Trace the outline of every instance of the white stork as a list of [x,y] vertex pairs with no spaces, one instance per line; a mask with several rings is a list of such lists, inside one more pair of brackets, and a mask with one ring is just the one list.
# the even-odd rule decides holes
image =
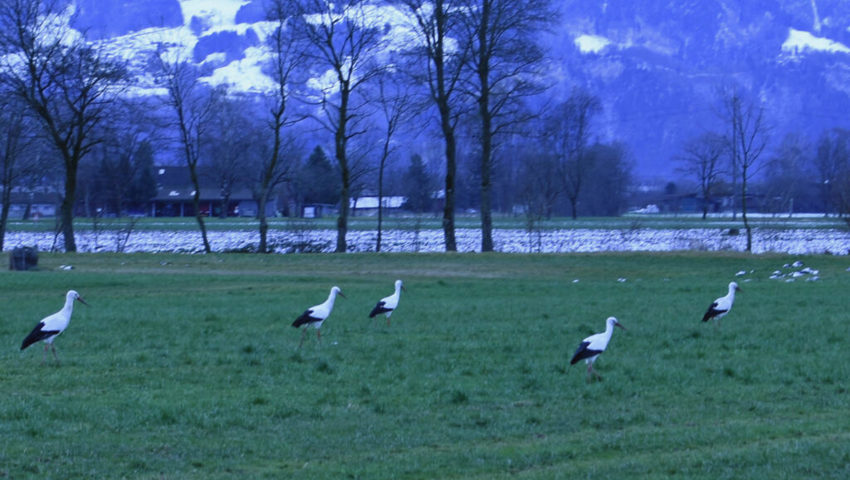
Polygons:
[[323,323],[331,313],[334,305],[335,299],[338,294],[344,298],[346,298],[338,286],[333,286],[326,301],[321,304],[311,307],[302,313],[291,325],[296,328],[306,326],[302,332],[301,340],[299,344],[299,349],[301,348],[306,334],[307,328],[311,326],[317,330],[318,341],[321,342],[321,336],[320,329]]
[[390,323],[390,317],[394,310],[397,308],[400,297],[400,291],[405,290],[402,280],[395,280],[395,290],[392,295],[382,298],[375,306],[369,314],[369,318],[373,318],[377,315],[384,313],[389,327]]
[[595,375],[601,379],[602,378],[598,373],[593,370],[592,365],[599,355],[604,352],[612,336],[613,332],[615,326],[627,330],[617,320],[615,317],[609,317],[606,321],[606,329],[604,332],[595,334],[583,339],[571,360],[569,365],[573,365],[581,360],[585,360],[587,367],[587,381],[591,381],[591,374]]
[[734,302],[736,291],[742,291],[734,281],[729,283],[727,295],[716,299],[709,307],[703,317],[702,321],[705,322],[711,319],[716,319],[718,328],[720,325],[720,319],[727,314],[728,314],[732,307]]
[[46,359],[47,350],[50,348],[58,365],[59,362],[53,343],[56,337],[64,331],[69,324],[72,313],[75,300],[88,305],[76,291],[71,290],[66,293],[66,299],[63,308],[59,311],[42,319],[33,329],[22,342],[21,350],[25,349],[29,346],[39,341],[44,341],[43,364]]

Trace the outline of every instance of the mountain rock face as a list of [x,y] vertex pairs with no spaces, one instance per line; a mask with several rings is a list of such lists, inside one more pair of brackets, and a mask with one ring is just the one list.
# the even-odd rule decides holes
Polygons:
[[73,26],[88,33],[90,39],[106,39],[125,35],[149,28],[172,28],[182,26],[184,22],[180,1],[176,0],[108,0],[76,0],[76,15]]
[[757,0],[744,2],[724,0],[679,1],[610,0],[602,2],[572,1],[565,6],[563,41],[575,47],[561,53],[560,62],[570,78],[599,95],[605,105],[609,138],[622,138],[630,146],[641,166],[667,171],[675,167],[670,160],[680,151],[683,142],[707,130],[723,132],[727,126],[719,119],[721,88],[737,85],[764,104],[774,146],[787,133],[797,133],[812,141],[825,129],[847,125],[850,96],[850,4],[841,0]]
[[[552,45],[551,89],[542,102],[552,104],[567,97],[573,87],[582,86],[602,99],[604,109],[597,119],[598,140],[622,142],[631,149],[639,175],[669,174],[676,168],[673,159],[687,140],[706,131],[725,131],[725,124],[719,118],[721,88],[736,85],[763,102],[771,127],[771,138],[776,146],[786,133],[797,132],[812,143],[823,130],[839,126],[850,127],[850,4],[844,0],[603,0],[568,0],[560,2],[562,16],[546,38]],[[190,58],[202,66],[210,84],[229,82],[237,89],[252,90],[262,77],[257,47],[264,41],[264,0],[76,0],[75,27],[87,31],[91,38],[113,41],[123,49],[144,50],[152,38],[167,36],[191,52]]]

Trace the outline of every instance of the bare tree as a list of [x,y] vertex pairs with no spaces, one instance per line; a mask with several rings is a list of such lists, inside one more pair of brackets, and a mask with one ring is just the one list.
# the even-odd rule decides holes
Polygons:
[[413,22],[409,29],[415,32],[421,44],[412,50],[416,53],[417,61],[409,71],[414,72],[424,71],[424,74],[414,74],[415,78],[427,84],[431,98],[439,114],[440,129],[443,137],[446,169],[445,178],[445,199],[442,224],[446,251],[457,251],[457,245],[455,231],[455,203],[457,167],[457,139],[456,130],[462,109],[459,103],[459,83],[465,71],[463,67],[470,52],[469,46],[459,34],[461,26],[463,0],[398,0],[412,14]]
[[706,219],[711,200],[719,181],[721,172],[720,161],[726,149],[726,143],[723,137],[719,134],[708,132],[687,142],[683,148],[683,153],[678,159],[681,165],[679,170],[695,179],[699,185],[699,193],[702,198],[702,220]]
[[742,218],[747,236],[747,242],[746,251],[752,252],[752,233],[747,214],[747,205],[748,183],[760,168],[759,160],[767,144],[768,129],[764,117],[764,108],[754,100],[747,100],[743,98],[741,92],[735,88],[727,91],[722,99],[725,118],[730,128],[731,132],[728,138],[729,153],[733,166],[733,180],[738,174],[740,181],[741,207]]
[[195,71],[188,61],[180,58],[172,59],[168,58],[168,51],[164,48],[160,48],[155,59],[158,64],[158,84],[167,91],[163,102],[175,113],[172,127],[176,128],[183,159],[189,171],[190,179],[194,188],[193,197],[194,214],[202,236],[203,247],[206,254],[211,252],[204,220],[200,207],[200,185],[198,167],[201,158],[202,146],[214,114],[214,109],[222,93],[201,84]]
[[553,208],[558,197],[561,193],[557,172],[557,161],[552,155],[531,147],[524,155],[524,160],[517,165],[518,169],[515,180],[519,200],[526,218],[527,230],[530,235],[534,232],[539,221],[552,218]]
[[800,195],[803,183],[807,178],[807,173],[805,167],[811,161],[806,153],[808,149],[803,139],[797,134],[789,133],[783,139],[777,151],[768,161],[769,167],[765,173],[763,181],[765,193],[765,205],[774,214],[787,212],[789,217],[794,213],[795,201]]
[[274,83],[274,88],[267,93],[268,126],[272,134],[271,146],[260,158],[260,163],[257,170],[258,174],[253,183],[253,195],[258,205],[257,218],[259,222],[259,239],[258,252],[268,253],[267,233],[269,228],[267,217],[266,206],[273,190],[290,176],[292,159],[300,151],[293,135],[285,135],[285,130],[303,118],[289,114],[293,85],[299,83],[297,76],[305,61],[304,49],[289,24],[290,19],[301,11],[291,0],[273,0],[268,8],[267,17],[273,24],[273,30],[267,41],[271,56],[266,68],[266,72]]
[[337,233],[336,252],[345,252],[352,183],[352,160],[349,149],[349,142],[366,131],[358,124],[363,118],[361,111],[364,106],[355,96],[365,84],[381,71],[381,66],[373,57],[381,46],[383,26],[378,18],[372,16],[371,4],[363,0],[344,0],[337,2],[329,2],[325,0],[300,0],[298,15],[291,18],[291,26],[306,43],[305,55],[316,70],[320,78],[327,72],[333,76],[333,81],[321,87],[320,114],[314,118],[334,135],[334,155],[341,175],[340,198],[340,212],[337,222]]
[[17,97],[6,95],[0,89],[0,186],[2,190],[0,198],[1,205],[0,210],[0,251],[3,251],[6,230],[10,211],[13,190],[24,186],[40,169],[37,150],[35,146],[36,138],[32,135],[33,119],[27,117],[25,107]]
[[836,128],[821,134],[818,144],[815,160],[815,167],[819,176],[819,182],[825,215],[832,211],[844,216],[850,213],[850,173],[850,130]]
[[143,171],[152,168],[152,148],[150,142],[155,129],[144,104],[133,100],[123,100],[116,103],[113,115],[99,127],[96,135],[103,140],[93,150],[89,157],[92,161],[81,164],[81,176],[78,188],[84,200],[87,215],[94,216],[97,208],[119,215],[124,215],[130,207],[138,207],[141,199],[146,204],[155,193],[155,181],[152,177],[152,171]]
[[492,233],[492,171],[498,136],[508,133],[514,127],[528,121],[531,115],[523,107],[522,100],[543,91],[543,86],[536,80],[543,77],[541,70],[544,58],[543,50],[537,42],[540,32],[555,16],[549,0],[471,0],[462,19],[464,42],[470,44],[470,54],[467,58],[468,66],[473,73],[465,87],[476,103],[479,122],[478,133],[480,144],[480,205],[482,236],[482,251],[492,251],[494,247]]
[[235,190],[247,184],[249,171],[246,167],[255,155],[256,139],[251,136],[252,119],[248,114],[247,108],[249,104],[233,98],[221,97],[210,119],[210,124],[202,143],[202,157],[204,161],[203,178],[207,178],[218,187],[222,202],[219,218],[227,218],[231,198]]
[[585,155],[589,157],[588,165],[592,166],[586,177],[586,189],[582,192],[584,210],[594,216],[617,216],[623,213],[627,205],[627,196],[632,176],[632,162],[627,148],[618,141],[611,144],[604,144],[596,143],[588,147]]
[[570,203],[572,219],[576,219],[578,215],[578,203],[582,188],[588,174],[592,168],[591,162],[592,158],[586,155],[586,150],[590,135],[591,123],[594,115],[598,114],[602,108],[600,100],[595,96],[581,88],[574,88],[568,100],[555,108],[548,116],[546,129],[553,153],[558,160],[560,177],[563,183],[565,194]]
[[381,120],[384,127],[378,166],[378,209],[377,228],[376,251],[381,252],[384,193],[384,175],[387,162],[391,155],[398,150],[398,145],[394,142],[394,138],[403,124],[410,119],[414,111],[414,106],[411,93],[407,90],[402,82],[390,75],[383,75],[377,79],[379,83],[378,100]]
[[6,52],[0,61],[0,81],[25,103],[38,119],[48,139],[55,147],[62,161],[65,175],[63,198],[60,207],[60,219],[66,252],[76,252],[76,247],[73,224],[78,168],[81,161],[100,140],[94,134],[97,127],[105,118],[115,100],[120,96],[128,76],[124,62],[108,55],[71,30],[69,26],[60,20],[67,3],[51,0],[3,0],[0,4],[0,50]]

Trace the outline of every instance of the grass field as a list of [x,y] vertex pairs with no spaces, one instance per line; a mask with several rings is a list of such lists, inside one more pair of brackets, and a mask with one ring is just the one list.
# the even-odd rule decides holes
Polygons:
[[[770,273],[796,257],[725,254],[519,255],[459,254],[417,255],[81,255],[41,254],[39,272],[0,272],[4,312],[1,324],[0,478],[118,478],[165,479],[274,478],[312,479],[453,478],[605,478],[850,478],[850,340],[847,325],[850,257],[801,257],[806,265],[821,271],[817,282],[768,280]],[[68,330],[55,341],[62,365],[41,364],[41,344],[19,353],[20,342],[40,318],[59,309],[67,289],[77,289],[91,306],[78,305]],[[567,364],[581,338],[601,330],[608,315],[615,315],[629,331],[618,331],[595,366],[605,380],[586,384],[584,366]],[[313,331],[299,352],[300,332],[288,326],[304,308],[324,301],[331,285],[339,285],[348,298],[338,300],[319,346]],[[705,309],[736,278],[744,289],[721,328],[699,322]],[[366,317],[376,300],[391,293],[394,279],[403,278],[407,289],[391,325]]]

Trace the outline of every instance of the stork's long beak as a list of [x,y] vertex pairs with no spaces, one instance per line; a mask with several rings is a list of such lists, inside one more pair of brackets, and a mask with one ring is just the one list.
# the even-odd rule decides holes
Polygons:
[[77,300],[87,306],[89,306],[89,305],[85,300],[84,302],[83,298],[78,296],[76,299]]
[[336,292],[338,293],[338,295],[342,296],[342,297],[347,299],[347,297],[340,291]]
[[742,292],[742,289],[738,286],[736,286],[735,290],[741,292]]
[[619,323],[615,323],[615,327],[616,326],[622,329],[627,331],[627,329]]

